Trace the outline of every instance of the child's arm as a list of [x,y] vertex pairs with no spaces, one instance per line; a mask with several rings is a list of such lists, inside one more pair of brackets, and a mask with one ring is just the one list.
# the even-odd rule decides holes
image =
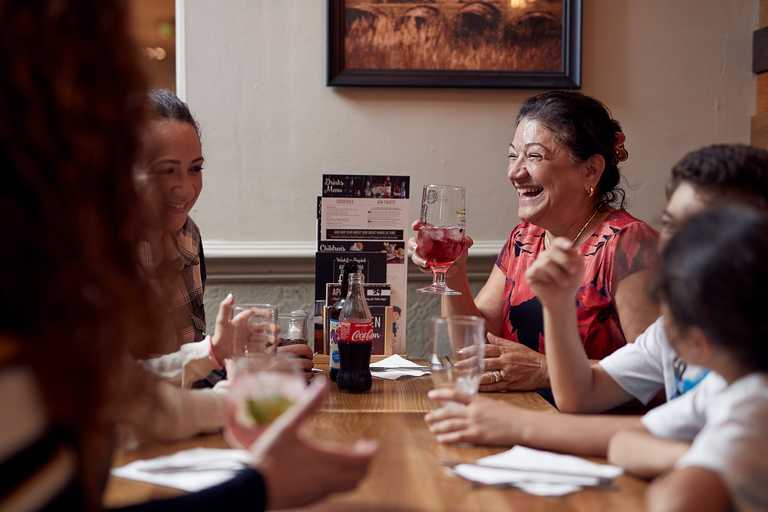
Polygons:
[[582,455],[605,457],[610,439],[617,432],[634,428],[642,428],[640,416],[618,415],[587,415],[553,414],[548,411],[533,411],[484,397],[469,397],[450,389],[443,388],[430,391],[428,397],[440,405],[453,402],[464,403],[466,407],[441,407],[424,416],[429,427],[440,443],[469,443],[487,445],[510,445],[519,444],[535,448]]
[[657,480],[650,486],[647,497],[648,510],[652,512],[667,512],[690,511],[702,512],[707,511],[721,511],[730,510],[732,506],[728,489],[718,474],[705,468],[693,466],[673,471],[668,475]]
[[645,478],[652,478],[672,469],[675,463],[690,447],[689,443],[655,437],[645,430],[622,430],[612,437],[608,450],[608,459],[611,463],[622,467],[632,474]]
[[557,238],[551,248],[541,253],[525,274],[529,285],[542,304],[546,351],[546,360],[550,383],[557,406],[562,412],[577,413],[601,412],[629,401],[633,397],[621,388],[599,365],[591,363],[584,349],[578,329],[575,296],[585,270],[583,258],[567,239]]

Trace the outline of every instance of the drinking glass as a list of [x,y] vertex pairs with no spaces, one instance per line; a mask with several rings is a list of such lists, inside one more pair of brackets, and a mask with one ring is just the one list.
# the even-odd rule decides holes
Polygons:
[[[431,376],[435,388],[449,388],[471,399],[477,394],[484,366],[485,328],[484,319],[474,316],[454,316],[446,318],[435,318],[431,319],[432,353],[430,364]],[[460,405],[456,402],[447,402],[447,406]]]
[[308,344],[307,327],[307,314],[302,310],[295,310],[288,314],[278,314],[278,321],[280,329],[278,346],[297,344]]
[[276,349],[276,340],[278,317],[278,309],[276,305],[266,304],[239,304],[233,307],[234,342],[233,353],[233,358],[249,357],[255,354],[273,353]]
[[297,360],[288,356],[262,353],[227,361],[227,371],[230,384],[227,397],[226,438],[233,446],[248,448],[270,424],[292,406],[306,389],[306,380],[301,371],[301,366]]
[[431,184],[424,187],[422,197],[420,221],[422,226],[417,233],[418,252],[426,261],[433,274],[433,283],[429,286],[417,290],[420,292],[441,295],[460,295],[461,293],[446,286],[445,279],[445,274],[458,257],[462,254],[465,245],[464,240],[466,210],[465,205],[465,191],[463,187],[450,185],[437,185]]

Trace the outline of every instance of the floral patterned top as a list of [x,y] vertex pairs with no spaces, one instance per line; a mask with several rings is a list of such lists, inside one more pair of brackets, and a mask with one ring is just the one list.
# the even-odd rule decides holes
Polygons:
[[[617,284],[628,275],[647,268],[654,264],[657,254],[658,233],[646,223],[635,218],[624,210],[612,210],[578,249],[585,258],[586,268],[583,281],[576,294],[578,329],[588,357],[592,359],[601,359],[626,344],[614,300]],[[514,228],[498,257],[496,264],[506,277],[504,293],[502,337],[519,342],[541,353],[545,352],[542,305],[528,285],[525,273],[540,252],[544,250],[545,229],[523,221]]]

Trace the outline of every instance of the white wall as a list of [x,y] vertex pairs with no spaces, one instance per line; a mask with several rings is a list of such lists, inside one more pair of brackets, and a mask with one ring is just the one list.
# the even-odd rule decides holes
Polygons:
[[[183,90],[202,127],[206,157],[205,190],[193,214],[207,240],[273,242],[279,256],[287,241],[306,250],[314,239],[314,197],[319,193],[321,170],[387,171],[411,174],[414,192],[426,182],[449,182],[468,186],[468,224],[474,239],[490,243],[504,239],[516,221],[514,196],[505,176],[506,147],[512,136],[514,116],[522,101],[534,91],[496,90],[337,89],[325,87],[326,55],[326,0],[179,0],[183,7],[181,54],[186,75]],[[631,213],[654,223],[663,204],[663,188],[671,165],[687,151],[712,142],[749,142],[749,119],[754,111],[754,79],[751,73],[751,35],[757,20],[757,0],[585,0],[583,32],[583,92],[606,102],[625,129],[630,158],[623,168],[627,179]],[[413,217],[417,216],[417,192],[412,199]]]

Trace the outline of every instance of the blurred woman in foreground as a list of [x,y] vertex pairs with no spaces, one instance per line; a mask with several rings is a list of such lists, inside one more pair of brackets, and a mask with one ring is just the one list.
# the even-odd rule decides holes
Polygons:
[[[139,143],[139,129],[143,121],[144,89],[125,26],[125,3],[116,0],[0,3],[0,62],[4,71],[0,86],[0,155],[4,171],[4,186],[0,190],[0,227],[11,242],[4,247],[0,294],[0,384],[0,459],[5,485],[0,496],[0,510],[64,509],[69,510],[99,509],[110,463],[115,423],[131,418],[137,408],[153,398],[154,382],[133,363],[133,354],[147,352],[160,326],[156,306],[141,275],[136,249],[141,229],[132,169]],[[252,446],[253,464],[230,481],[199,493],[136,507],[151,510],[190,510],[242,504],[253,510],[299,506],[334,492],[352,488],[363,475],[376,447],[368,442],[345,448],[317,444],[298,429],[323,398],[324,383],[318,382]],[[300,458],[303,464],[286,466],[285,461]]]

